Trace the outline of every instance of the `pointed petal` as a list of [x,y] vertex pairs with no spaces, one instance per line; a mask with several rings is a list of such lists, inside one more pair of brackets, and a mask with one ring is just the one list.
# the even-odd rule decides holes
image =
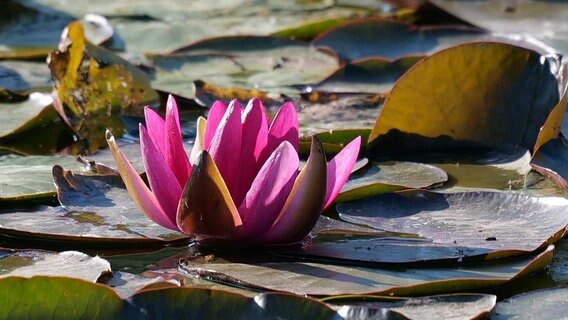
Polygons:
[[283,207],[274,223],[269,230],[263,237],[263,242],[282,244],[292,243],[300,241],[312,230],[318,219],[324,203],[326,192],[326,184],[327,166],[325,154],[322,145],[317,137],[313,135],[310,154],[307,164],[301,171],[295,181],[291,191]]
[[185,185],[186,182],[189,177],[191,169],[188,158],[183,146],[178,108],[175,100],[172,95],[169,95],[167,103],[166,112],[165,128],[166,130],[165,151],[164,156],[165,160],[181,186]]
[[299,160],[297,152],[294,148],[288,141],[284,141],[267,160],[262,167],[252,184],[250,189],[246,195],[245,199],[239,208],[239,212],[243,221],[243,231],[242,236],[247,239],[258,238],[266,232],[274,222],[282,208],[298,174]]
[[203,145],[205,150],[208,150],[211,142],[216,132],[220,122],[227,110],[227,106],[221,101],[216,101],[210,108],[207,119],[207,125],[205,130],[204,141]]
[[193,147],[190,156],[190,164],[192,165],[196,163],[196,161],[197,157],[202,150],[204,150],[203,141],[204,143],[204,135],[207,121],[204,117],[200,117],[197,119],[196,128],[196,135]]
[[299,125],[297,112],[293,104],[289,102],[287,102],[280,108],[271,124],[269,131],[268,144],[268,148],[272,150],[279,146],[282,141],[287,141],[291,143],[295,150],[298,150],[299,144]]
[[153,193],[171,222],[176,220],[175,216],[182,189],[173,173],[166,163],[150,137],[145,127],[140,124],[140,141],[142,158],[152,193]]
[[149,133],[154,143],[158,148],[162,154],[166,154],[166,147],[165,143],[166,139],[165,134],[165,122],[154,110],[147,106],[144,109],[145,120],[148,133]]
[[242,137],[240,163],[240,170],[235,198],[235,203],[240,205],[251,185],[256,175],[262,164],[259,161],[260,154],[267,144],[268,132],[268,124],[266,112],[260,100],[253,98],[249,102],[242,115]]
[[207,151],[202,151],[198,156],[192,170],[191,176],[184,188],[181,200],[179,204],[177,216],[177,224],[184,233],[190,234],[195,236],[197,240],[201,240],[209,238],[229,238],[233,237],[237,230],[242,224],[239,214],[220,173],[214,161]]
[[324,206],[324,209],[330,205],[336,197],[345,184],[353,168],[359,153],[361,142],[361,137],[359,136],[352,141],[346,146],[327,164],[327,185],[326,198]]
[[155,197],[138,174],[134,168],[118,147],[112,134],[107,129],[106,134],[107,142],[118,168],[118,170],[132,199],[146,216],[156,223],[166,228],[179,231],[174,218],[172,221],[170,218],[164,211]]
[[[242,129],[240,108],[234,99],[227,109],[226,113],[221,120],[208,150],[215,162],[232,196],[235,197],[235,191],[239,170],[239,164],[241,145],[241,133]],[[208,120],[207,125],[210,124]]]

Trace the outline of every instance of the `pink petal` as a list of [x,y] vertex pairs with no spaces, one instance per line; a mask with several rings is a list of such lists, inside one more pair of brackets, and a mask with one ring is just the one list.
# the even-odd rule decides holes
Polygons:
[[205,118],[201,117],[200,116],[197,120],[196,127],[196,135],[193,147],[191,151],[190,158],[190,164],[192,165],[196,163],[197,158],[201,152],[204,148],[203,144],[206,125],[207,122]]
[[260,154],[267,144],[268,124],[266,112],[260,100],[253,98],[249,102],[242,115],[242,142],[240,162],[241,163],[235,198],[235,203],[240,204],[244,198],[262,164],[259,161]]
[[227,106],[221,101],[216,101],[210,108],[208,115],[203,144],[205,150],[209,149],[212,139],[216,132],[220,122],[227,110]]
[[[216,132],[211,141],[209,152],[214,160],[234,200],[236,185],[238,174],[241,169],[239,161],[240,158],[242,127],[241,123],[240,108],[234,99],[228,107],[226,112],[220,122]],[[209,125],[209,119],[206,124]],[[205,133],[207,136],[207,128]]]
[[313,135],[310,154],[307,163],[295,180],[293,187],[282,209],[274,223],[269,230],[263,237],[263,242],[281,244],[287,244],[302,241],[305,236],[312,230],[318,219],[325,200],[326,190],[327,162],[323,148],[317,137]]
[[147,129],[154,143],[158,148],[163,155],[166,154],[166,149],[165,126],[165,122],[154,110],[149,107],[145,107],[144,110],[145,120]]
[[179,200],[180,200],[182,189],[175,176],[164,160],[162,156],[154,144],[145,127],[140,124],[140,139],[142,158],[150,186],[150,188],[166,214],[171,221],[176,221],[176,214]]
[[358,156],[361,143],[361,137],[359,136],[352,141],[327,164],[327,183],[325,204],[324,205],[324,209],[330,205],[342,189],[348,178],[352,170]]
[[131,197],[145,215],[153,221],[163,227],[174,230],[179,231],[179,228],[177,227],[175,217],[168,216],[164,211],[154,195],[149,189],[140,177],[137,172],[118,147],[112,134],[107,129],[106,134],[107,142],[117,165],[120,174]]
[[249,239],[262,236],[270,227],[274,222],[283,206],[293,185],[295,179],[298,174],[299,160],[297,152],[294,148],[288,141],[284,141],[267,160],[261,168],[243,202],[239,208],[239,212],[243,222],[243,232],[242,237]]
[[191,170],[189,163],[188,157],[184,149],[182,140],[178,108],[175,100],[172,95],[169,95],[167,103],[166,112],[165,128],[166,130],[165,153],[163,153],[165,160],[179,182],[180,186],[184,186],[190,174]]
[[264,159],[268,158],[272,152],[284,141],[289,141],[296,151],[299,147],[299,124],[296,110],[292,103],[287,102],[280,108],[272,122],[269,129],[267,145],[261,156],[261,161],[264,162]]

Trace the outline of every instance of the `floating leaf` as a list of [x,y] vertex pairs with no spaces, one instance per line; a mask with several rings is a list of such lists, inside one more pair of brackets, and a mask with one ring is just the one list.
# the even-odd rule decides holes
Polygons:
[[120,297],[124,299],[129,297],[133,295],[138,291],[150,285],[159,283],[162,284],[167,283],[173,286],[178,286],[181,284],[175,280],[167,280],[160,276],[152,277],[147,277],[140,275],[124,272],[113,272],[111,278],[103,283],[113,288],[117,292]]
[[307,43],[265,36],[234,36],[205,39],[174,51],[170,54],[150,57],[156,69],[154,76],[153,86],[158,89],[173,92],[184,97],[193,98],[191,91],[193,81],[200,80],[221,87],[252,89],[261,92],[267,92],[289,94],[298,93],[291,85],[314,83],[323,79],[339,66],[336,56],[316,50]]
[[91,282],[95,282],[104,274],[110,272],[110,266],[109,262],[97,256],[91,257],[83,253],[75,251],[68,251],[57,253],[44,251],[28,250],[19,250],[21,251],[3,252],[0,256],[0,279],[8,277],[22,277],[45,276],[62,276],[82,279]]
[[280,101],[270,98],[267,92],[260,91],[256,89],[230,88],[221,88],[198,80],[193,83],[194,87],[195,100],[205,106],[212,106],[214,102],[220,100],[227,104],[232,100],[235,99],[239,100],[241,105],[246,105],[249,100],[253,98],[258,98],[266,107],[273,106],[279,106],[283,104],[283,100]]
[[418,61],[424,57],[421,56],[411,56],[397,59],[393,61],[381,58],[368,58],[351,62],[341,67],[328,77],[320,82],[316,84],[309,86],[310,91],[317,91],[341,93],[387,93],[400,76]]
[[548,177],[565,190],[568,190],[568,143],[564,137],[561,136],[544,144],[536,153],[531,161],[531,166],[537,171],[543,175]]
[[49,198],[55,198],[56,192],[52,176],[52,167],[55,165],[63,165],[67,167],[76,169],[80,171],[82,166],[73,157],[55,156],[30,156],[26,157],[14,156],[2,156],[0,159],[0,175],[1,179],[0,188],[0,202],[11,201],[28,201],[36,199]]
[[[365,147],[367,138],[370,133],[370,129],[339,129],[337,130],[331,130],[317,133],[313,135],[317,136],[321,143],[327,155],[331,155],[336,154],[342,150],[344,146],[360,135],[361,136],[362,144],[361,148]],[[309,154],[312,136],[312,135],[309,136],[304,136],[300,137],[299,153],[306,155]]]
[[316,263],[288,261],[284,262],[260,262],[252,263],[231,258],[231,263],[221,263],[219,258],[212,263],[193,264],[189,261],[184,261],[180,268],[189,274],[202,276],[212,280],[244,287],[266,290],[286,291],[302,295],[314,295],[323,296],[349,294],[369,294],[407,296],[469,291],[483,287],[499,285],[532,273],[545,267],[552,260],[553,245],[536,257],[525,257],[514,259],[501,260],[497,263],[464,264],[457,266],[435,267],[380,268],[369,268]]
[[[431,296],[416,298],[373,297],[363,296],[354,296],[353,299],[361,298],[367,302],[351,305],[347,305],[338,310],[338,313],[347,319],[366,319],[375,315],[385,315],[385,319],[415,319],[426,320],[449,319],[480,319],[486,317],[491,311],[496,303],[496,296],[484,294],[456,294],[452,295],[445,295]],[[332,299],[325,299],[326,302],[332,302],[337,304],[337,300]],[[350,299],[348,297],[337,299],[341,301]]]
[[312,42],[314,46],[328,48],[338,53],[340,57],[348,61],[356,60],[369,57],[381,57],[391,59],[396,59],[406,55],[420,55],[432,53],[450,45],[472,40],[484,34],[477,29],[458,27],[434,27],[426,28],[389,20],[371,18],[352,21],[336,28],[319,35]]
[[331,308],[316,300],[298,296],[274,293],[260,294],[252,298],[224,291],[199,288],[175,288],[170,287],[144,290],[123,301],[112,289],[103,285],[90,283],[77,279],[57,277],[34,277],[30,279],[11,277],[0,280],[0,297],[3,303],[0,313],[0,318],[45,318],[46,313],[55,319],[66,318],[88,318],[123,319],[156,318],[226,319],[228,314],[235,318],[250,319],[337,319],[338,315]]
[[[337,208],[341,218],[349,222],[367,225],[382,230],[405,233],[412,233],[431,240],[435,243],[470,248],[473,252],[477,249],[488,249],[486,259],[496,258],[530,252],[543,248],[557,241],[564,235],[568,221],[568,200],[557,197],[541,198],[509,193],[493,192],[477,192],[442,194],[424,191],[408,191],[395,194],[381,195],[352,202],[339,204]],[[464,251],[462,256],[467,256],[468,252]]]
[[[65,30],[60,45],[60,49],[50,54],[48,61],[54,79],[56,90],[56,108],[62,117],[68,121],[78,135],[85,139],[85,146],[86,152],[93,152],[106,143],[104,135],[105,128],[113,128],[116,135],[122,134],[124,127],[117,115],[127,115],[142,116],[142,106],[158,103],[158,95],[150,86],[149,80],[144,72],[106,49],[94,45],[85,40],[82,25],[78,22],[73,22]],[[67,115],[61,104],[65,105],[69,111]]]
[[47,92],[51,91],[52,86],[50,73],[45,63],[26,61],[0,61],[0,92],[6,90],[12,93],[24,94],[26,95],[35,91],[40,91]]
[[491,314],[491,319],[499,320],[510,319],[561,319],[565,317],[568,310],[566,303],[568,296],[568,287],[562,287],[560,288],[555,288],[531,291],[514,296],[498,303]]
[[[533,51],[502,43],[472,43],[449,48],[420,61],[396,83],[384,104],[369,139],[378,153],[407,153],[444,151],[476,147],[495,148],[505,145],[522,146],[532,151],[539,132],[550,112],[560,101],[559,86],[556,78],[560,62],[553,57],[545,58]],[[564,93],[564,88],[560,88],[560,93]]]
[[0,149],[7,149],[17,153],[28,154],[52,154],[73,142],[72,132],[67,127],[61,120],[53,107],[51,96],[46,94],[38,93],[31,93],[27,99],[21,102],[15,103],[0,103],[0,109],[3,119],[0,123]]
[[390,161],[386,162],[374,163],[365,170],[352,175],[347,182],[336,199],[339,202],[351,201],[383,193],[387,193],[407,189],[422,189],[431,187],[442,184],[448,180],[448,175],[442,170],[434,166],[425,164],[409,162]]
[[309,22],[296,27],[293,27],[281,30],[272,34],[272,36],[289,39],[296,40],[302,40],[307,41],[311,40],[316,36],[321,33],[333,28],[337,27],[345,23],[348,20],[344,18],[330,18],[322,20]]
[[63,169],[59,166],[54,166],[53,173],[59,200],[64,208],[43,207],[30,211],[20,211],[12,210],[3,212],[0,216],[0,231],[5,235],[20,242],[41,240],[45,245],[54,244],[66,247],[72,241],[75,245],[79,244],[94,246],[130,247],[144,245],[151,247],[173,242],[184,243],[188,241],[184,235],[159,226],[150,220],[141,213],[128,194],[119,176],[85,176],[74,174]]

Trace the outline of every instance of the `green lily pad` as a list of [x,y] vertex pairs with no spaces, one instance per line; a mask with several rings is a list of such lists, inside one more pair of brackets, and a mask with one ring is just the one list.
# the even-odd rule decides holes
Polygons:
[[314,46],[322,48],[328,48],[338,53],[340,57],[348,61],[356,60],[369,57],[381,57],[391,59],[396,59],[408,55],[420,55],[429,54],[451,45],[473,40],[483,34],[480,30],[471,28],[453,27],[442,27],[426,28],[389,20],[372,18],[352,21],[336,28],[321,34],[312,41]]
[[26,100],[20,102],[10,103],[0,103],[0,113],[5,117],[4,121],[0,122],[0,149],[7,149],[13,152],[25,154],[52,154],[60,150],[73,142],[72,132],[62,121],[53,107],[52,102],[52,97],[48,94],[35,92],[30,94]]
[[306,262],[302,261],[258,262],[251,263],[237,257],[231,257],[230,263],[223,263],[219,257],[212,263],[193,263],[189,260],[182,261],[180,268],[190,275],[205,277],[210,280],[258,290],[284,291],[302,295],[313,295],[322,296],[352,294],[366,294],[408,296],[470,291],[475,289],[502,284],[522,277],[545,267],[552,260],[553,246],[535,257],[521,257],[514,259],[504,259],[496,263],[463,264],[458,266],[430,267],[416,265],[412,267],[402,268],[370,268]]
[[377,229],[394,232],[411,233],[430,239],[436,244],[488,249],[487,259],[526,253],[544,248],[557,241],[564,235],[568,221],[568,199],[558,197],[540,198],[511,193],[491,192],[476,192],[443,194],[425,191],[407,191],[394,194],[385,194],[352,202],[339,204],[337,208],[341,218],[349,222],[367,225]]
[[314,299],[278,293],[264,293],[251,298],[225,291],[200,288],[174,288],[170,287],[144,290],[124,300],[109,288],[104,285],[90,283],[83,280],[59,277],[34,277],[29,279],[16,277],[0,279],[0,297],[4,303],[0,311],[0,318],[45,318],[46,313],[55,319],[68,318],[97,318],[114,319],[165,318],[226,319],[228,314],[235,318],[250,319],[338,319],[338,314],[326,305]]
[[410,56],[408,57],[403,57],[393,61],[382,58],[368,58],[351,62],[341,67],[328,77],[320,82],[305,88],[302,90],[342,93],[387,93],[392,87],[399,77],[424,56]]
[[348,20],[344,18],[329,18],[324,20],[312,21],[295,27],[287,28],[271,34],[271,35],[276,37],[290,39],[295,40],[299,40],[310,41],[319,34],[328,30],[339,26],[345,23]]
[[0,279],[8,277],[20,277],[47,276],[62,276],[82,279],[91,282],[96,282],[104,273],[109,273],[111,268],[109,262],[97,256],[91,257],[83,253],[75,251],[67,251],[58,253],[45,251],[29,250],[21,250],[17,251],[13,250],[0,253]]
[[158,246],[169,243],[184,243],[188,241],[187,237],[181,233],[164,228],[154,223],[141,212],[130,198],[119,176],[85,176],[74,174],[56,165],[53,169],[54,180],[57,190],[59,201],[65,207],[43,207],[28,211],[21,211],[9,210],[0,214],[0,229],[3,234],[19,242],[42,241],[46,245],[55,245],[64,246],[71,241],[76,245],[126,247],[145,245],[149,247]]
[[518,1],[513,4],[495,1],[486,2],[482,1],[474,1],[460,2],[444,0],[433,0],[432,3],[447,12],[469,23],[486,29],[496,33],[508,35],[530,35],[564,53],[568,53],[568,24],[564,18],[568,13],[568,5],[562,1],[544,1],[526,0]]
[[184,97],[193,98],[191,94],[192,82],[199,79],[220,87],[234,87],[254,89],[278,93],[292,94],[298,92],[290,85],[313,83],[323,79],[339,66],[336,57],[317,50],[307,44],[302,42],[266,36],[232,36],[206,39],[177,50],[168,55],[151,56],[155,69],[153,85],[156,89],[172,92]]
[[533,150],[538,135],[549,115],[565,94],[563,71],[559,66],[561,62],[554,58],[545,58],[534,51],[502,43],[479,42],[452,47],[422,60],[399,79],[386,100],[369,139],[377,154],[434,152],[454,150],[459,151],[475,148],[497,148],[507,144]]
[[27,201],[37,199],[55,197],[56,193],[55,187],[53,183],[52,168],[55,165],[62,165],[80,171],[83,166],[72,157],[68,156],[31,156],[25,157],[13,156],[0,156],[0,175],[2,178],[0,182],[0,202],[11,201]]
[[565,317],[568,310],[566,303],[568,296],[568,287],[562,287],[560,288],[554,288],[531,291],[514,296],[498,303],[490,315],[492,319],[498,320],[511,319],[561,319]]
[[51,76],[45,63],[26,61],[0,61],[0,92],[3,89],[13,93],[26,94],[37,91],[47,92],[51,91],[52,87]]
[[[369,315],[379,314],[384,315],[384,319],[417,319],[426,320],[449,319],[480,319],[486,317],[491,311],[496,303],[496,296],[484,294],[456,294],[452,295],[443,295],[414,298],[375,297],[359,296],[367,302],[344,306],[337,312],[347,319],[366,319]],[[329,298],[324,301],[336,303],[339,302],[333,298]],[[344,299],[340,297],[339,301],[348,300],[349,296]],[[351,299],[357,299],[356,295]]]
[[410,162],[391,161],[389,162],[375,162],[365,170],[351,175],[336,199],[337,202],[351,201],[383,193],[387,193],[407,189],[422,189],[429,188],[443,184],[448,180],[448,176],[445,171],[434,166],[426,164]]
[[331,130],[320,132],[310,135],[304,135],[300,137],[299,154],[308,155],[310,149],[312,136],[314,135],[318,137],[327,155],[334,155],[341,151],[343,147],[360,135],[362,142],[361,148],[363,149],[366,145],[367,138],[370,133],[370,129],[339,129],[335,130]]
[[160,276],[150,277],[146,277],[142,275],[139,275],[126,272],[112,272],[112,277],[106,281],[102,282],[108,286],[112,287],[118,294],[121,298],[125,299],[133,295],[137,292],[153,284],[162,283],[160,284],[168,283],[174,286],[180,286],[180,283],[177,281],[172,279],[168,280]]
[[48,7],[30,3],[8,0],[3,5],[3,9],[0,15],[0,58],[32,58],[45,57],[52,50],[56,47],[61,31],[67,24],[73,20],[73,17],[66,13]]

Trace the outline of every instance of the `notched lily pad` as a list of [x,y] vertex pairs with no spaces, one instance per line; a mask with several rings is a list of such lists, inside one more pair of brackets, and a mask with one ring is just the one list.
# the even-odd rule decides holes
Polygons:
[[45,207],[30,211],[8,211],[0,214],[0,229],[4,235],[15,238],[19,241],[43,241],[46,245],[53,244],[64,245],[70,241],[87,246],[135,246],[144,244],[148,246],[158,246],[171,242],[184,243],[188,241],[187,237],[181,233],[166,229],[154,223],[141,212],[130,198],[119,176],[89,176],[77,175],[56,165],[53,169],[53,178],[57,188],[58,198],[63,207],[56,208],[50,207]]
[[299,152],[304,155],[308,155],[310,150],[312,136],[317,136],[321,143],[327,156],[339,153],[343,148],[347,144],[360,135],[362,141],[361,148],[363,149],[366,145],[366,141],[370,133],[370,129],[361,129],[343,129],[331,130],[320,132],[310,135],[305,135],[300,137]]
[[396,59],[406,55],[419,55],[428,54],[454,44],[470,41],[483,34],[479,29],[452,26],[448,27],[432,27],[426,28],[390,20],[370,18],[352,21],[336,28],[321,34],[312,41],[313,46],[328,48],[336,52],[345,60],[351,61],[369,57],[381,57],[391,59]]
[[35,199],[48,198],[57,196],[52,176],[52,167],[55,165],[63,165],[70,168],[80,170],[83,166],[72,157],[60,156],[32,156],[24,157],[11,155],[0,157],[0,195],[0,203],[4,201],[27,201]]
[[429,267],[416,266],[404,268],[371,268],[293,261],[252,263],[231,257],[231,263],[222,263],[218,256],[214,262],[194,263],[189,260],[182,261],[181,270],[191,275],[205,277],[210,280],[258,290],[285,291],[297,294],[323,296],[350,294],[368,294],[401,296],[434,294],[470,291],[484,287],[498,285],[525,276],[543,268],[552,261],[553,245],[537,256],[499,260],[499,263],[464,264],[459,266]]
[[[352,202],[339,204],[337,208],[341,218],[349,222],[367,225],[382,230],[397,232],[412,233],[432,240],[434,244],[443,244],[457,247],[461,246],[476,249],[490,249],[485,259],[495,258],[531,252],[545,247],[558,240],[565,234],[568,223],[568,200],[557,197],[540,198],[510,193],[492,192],[477,192],[442,194],[425,191],[408,191],[394,194],[381,195]],[[466,250],[463,255],[468,255]]]
[[75,251],[67,251],[58,253],[45,251],[31,250],[14,250],[0,256],[0,279],[7,277],[59,276],[63,276],[82,279],[91,282],[95,282],[104,274],[110,272],[111,267],[109,262],[97,256],[91,257],[83,253]]
[[512,319],[560,319],[565,317],[568,310],[566,302],[568,298],[568,287],[561,287],[559,288],[554,288],[531,291],[514,296],[498,303],[491,314],[491,319],[499,320]]
[[387,193],[407,189],[422,189],[429,188],[443,184],[448,180],[448,176],[443,170],[431,165],[412,162],[388,161],[390,162],[374,162],[365,170],[352,174],[336,199],[339,202],[351,201],[383,193]]

